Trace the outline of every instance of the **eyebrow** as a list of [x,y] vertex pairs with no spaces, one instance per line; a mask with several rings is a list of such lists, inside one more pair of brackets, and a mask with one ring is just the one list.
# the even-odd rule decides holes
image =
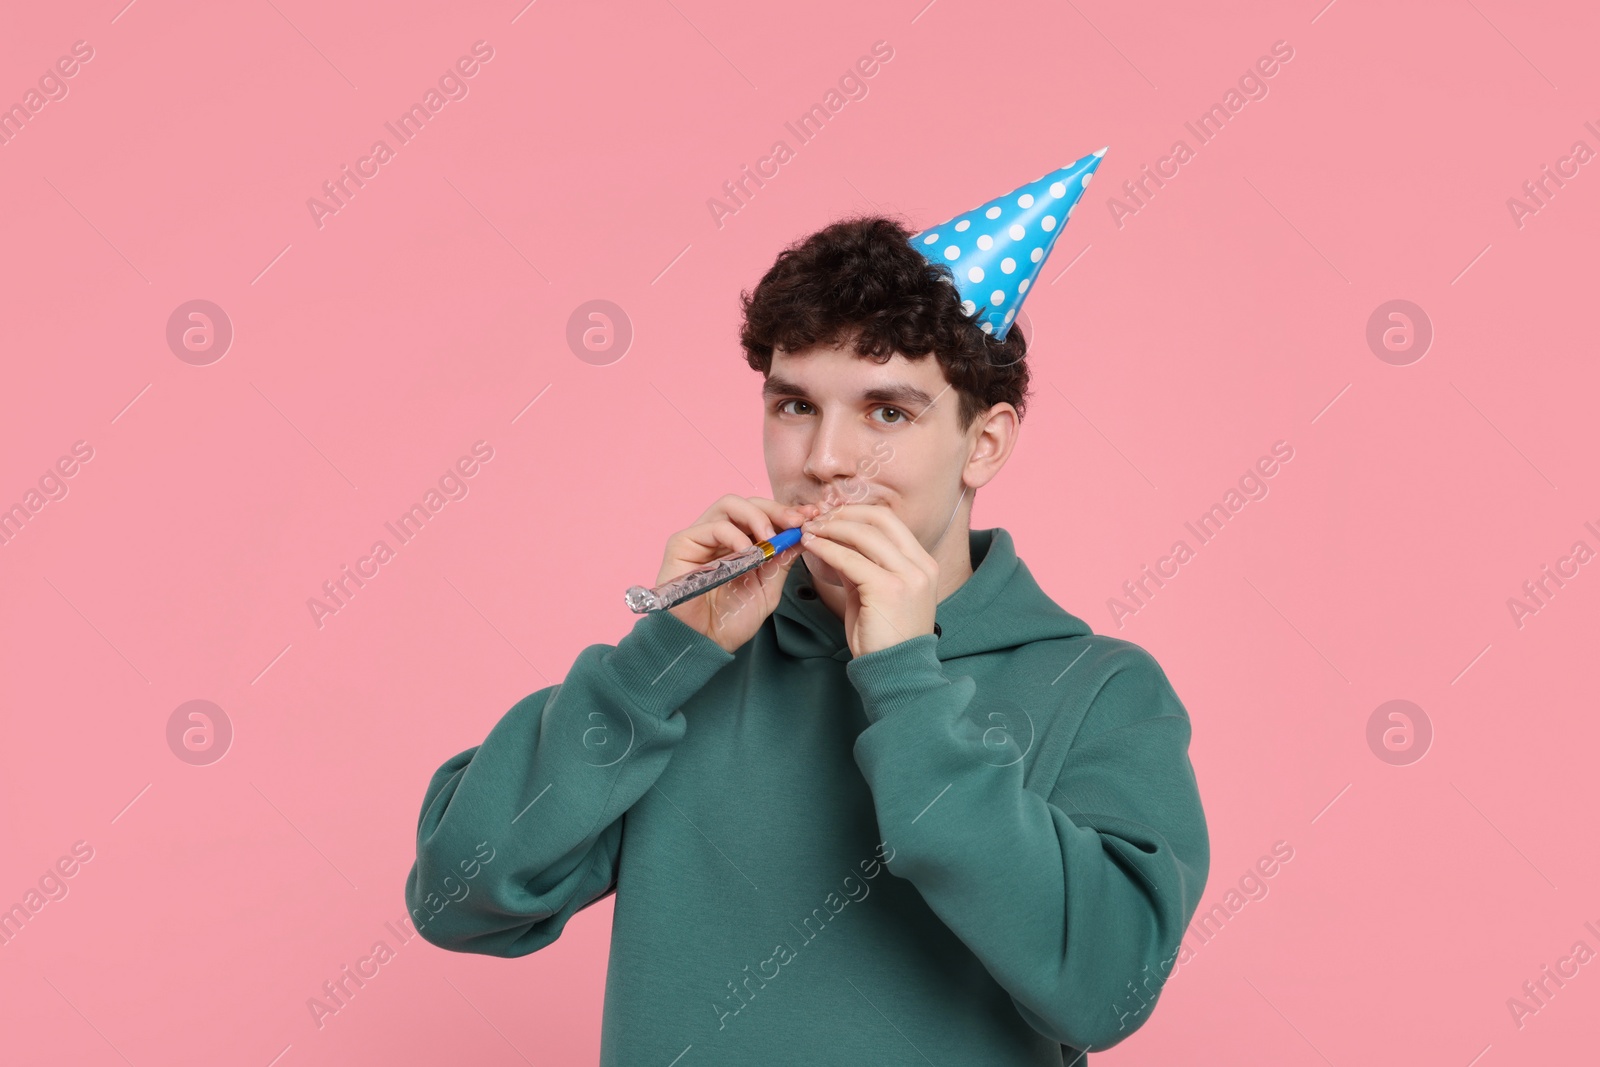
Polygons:
[[[859,395],[861,400],[877,403],[916,408],[925,408],[933,404],[933,398],[921,389],[906,383],[895,383],[866,390]],[[780,376],[772,376],[767,379],[762,388],[763,398],[770,399],[781,396],[808,400],[812,399],[801,385]]]

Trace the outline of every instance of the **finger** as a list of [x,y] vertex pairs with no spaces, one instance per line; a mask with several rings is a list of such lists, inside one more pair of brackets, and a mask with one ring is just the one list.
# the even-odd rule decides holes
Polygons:
[[931,576],[937,569],[937,563],[901,519],[889,508],[879,505],[850,505],[845,509],[815,521],[809,528],[816,532],[837,530],[844,531],[855,525],[855,540],[839,539],[846,540],[888,569],[898,571],[903,569],[882,552],[881,545],[878,552],[868,551],[868,545],[876,542],[860,539],[866,535],[861,530],[873,530],[887,540],[897,554],[916,570]]
[[858,586],[870,583],[884,574],[885,570],[852,547],[818,533],[802,540],[801,544],[821,560],[831,565],[842,575]]
[[885,504],[849,503],[840,506],[818,521],[836,518],[868,523],[882,529],[899,543],[916,542],[916,538],[898,514]]
[[676,550],[680,558],[704,562],[753,547],[754,540],[729,519],[697,525],[681,532]]
[[769,498],[749,497],[749,502],[762,510],[773,525],[773,533],[798,526],[813,515],[815,509],[807,505],[785,505]]
[[866,506],[862,501],[853,501],[848,497],[835,493],[830,492],[820,503],[814,506],[818,519],[831,517],[844,508]]
[[792,509],[767,498],[746,498],[730,494],[717,503],[724,513],[723,517],[731,519],[754,538],[769,539],[782,528],[798,525],[806,517],[797,509]]
[[[868,606],[861,602],[857,591],[885,573],[883,569],[847,545],[827,540],[820,536],[813,536],[812,540],[801,542],[820,558],[834,567],[844,578],[851,592],[847,600],[847,628],[854,629],[856,614]],[[879,617],[904,639],[909,637],[879,610]]]
[[726,494],[717,500],[696,520],[695,525],[701,525],[727,518],[729,505],[743,499],[734,494]]
[[849,546],[883,569],[893,573],[909,573],[920,569],[882,530],[867,523],[844,519],[837,519],[823,524],[811,530],[817,537]]

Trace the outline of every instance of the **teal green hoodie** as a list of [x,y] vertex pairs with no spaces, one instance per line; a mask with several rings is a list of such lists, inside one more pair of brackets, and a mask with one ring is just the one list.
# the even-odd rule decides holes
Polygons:
[[937,606],[937,632],[853,658],[841,622],[818,597],[802,560],[790,569],[779,605],[751,640],[732,654],[665,611],[641,616],[617,645],[590,644],[562,682],[517,701],[478,746],[447,760],[431,778],[421,807],[415,861],[404,891],[423,939],[449,950],[517,958],[552,944],[576,911],[615,893],[599,1060],[618,1067],[783,1064],[1073,1065],[1125,1038],[1149,1017],[1208,878],[1209,839],[1189,753],[1190,719],[1158,663],[1136,644],[1096,634],[1041,591],[1004,529],[969,531],[974,574]]

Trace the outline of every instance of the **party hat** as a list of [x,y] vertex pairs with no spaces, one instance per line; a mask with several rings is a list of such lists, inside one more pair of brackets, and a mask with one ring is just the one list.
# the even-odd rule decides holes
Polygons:
[[910,242],[931,262],[949,267],[967,315],[979,314],[978,327],[1003,342],[1029,290],[1033,286],[1064,225],[1108,149],[1103,148],[1058,170],[1044,175],[974,209],[913,235]]

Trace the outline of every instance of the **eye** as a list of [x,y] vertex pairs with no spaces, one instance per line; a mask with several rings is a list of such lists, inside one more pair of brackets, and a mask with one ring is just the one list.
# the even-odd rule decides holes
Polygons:
[[884,420],[891,424],[896,424],[905,421],[905,412],[901,409],[885,405],[874,409],[875,411],[892,412],[898,417]]
[[[778,402],[775,406],[774,410],[778,413],[782,414],[787,413],[786,408],[788,404],[801,404],[810,407],[809,402],[799,399],[789,399]],[[795,414],[800,414],[800,412],[795,412]]]

